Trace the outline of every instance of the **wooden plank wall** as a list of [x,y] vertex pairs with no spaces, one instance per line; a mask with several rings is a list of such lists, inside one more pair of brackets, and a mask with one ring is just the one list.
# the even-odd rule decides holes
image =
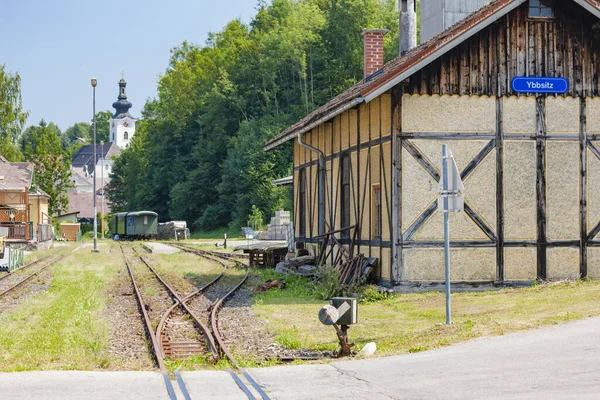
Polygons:
[[[358,252],[379,259],[380,263],[376,276],[383,281],[391,281],[392,199],[392,144],[391,137],[392,116],[391,95],[385,94],[370,103],[345,112],[331,121],[322,125],[303,135],[304,141],[324,152],[327,161],[326,200],[326,230],[336,230],[341,228],[341,157],[350,157],[350,225],[358,225]],[[294,187],[295,221],[306,218],[306,237],[301,237],[299,233],[300,222],[295,223],[297,240],[315,253],[317,249],[318,209],[318,184],[317,180],[318,162],[317,154],[302,147],[296,142],[294,146],[294,171],[295,183]],[[374,210],[373,185],[379,185],[381,189],[382,205],[381,209],[382,231],[381,239],[375,238],[374,227]],[[297,181],[300,169],[305,169],[307,182],[306,199],[306,214],[302,215],[299,206],[299,185]],[[341,241],[346,245],[350,244],[350,239],[345,239]]]
[[576,97],[599,95],[598,82],[600,78],[600,31],[593,25],[597,22],[592,15],[569,0],[568,2],[556,2],[554,19],[529,18],[527,2],[495,23],[411,77],[408,93],[418,94],[481,95],[485,94],[502,96],[514,94],[511,87],[512,79],[516,76],[554,76],[567,78],[571,84],[570,90],[566,95]]

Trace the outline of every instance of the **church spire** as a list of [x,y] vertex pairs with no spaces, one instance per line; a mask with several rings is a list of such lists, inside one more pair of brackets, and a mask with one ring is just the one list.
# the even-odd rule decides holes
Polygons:
[[124,73],[122,73],[122,77],[119,83],[119,91],[118,100],[111,105],[115,108],[116,112],[112,118],[115,119],[120,119],[125,117],[134,118],[129,114],[129,110],[132,106],[131,102],[127,101],[126,88],[127,83],[124,78]]

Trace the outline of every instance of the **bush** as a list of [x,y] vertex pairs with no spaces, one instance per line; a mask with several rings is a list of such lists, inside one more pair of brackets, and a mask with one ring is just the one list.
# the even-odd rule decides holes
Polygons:
[[229,221],[230,217],[230,211],[224,205],[220,204],[216,204],[208,206],[203,214],[199,219],[195,221],[194,225],[198,227],[203,230],[214,230],[222,227],[226,227]]

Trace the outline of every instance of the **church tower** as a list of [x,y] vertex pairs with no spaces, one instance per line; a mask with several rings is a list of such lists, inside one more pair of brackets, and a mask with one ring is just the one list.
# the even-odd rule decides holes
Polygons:
[[129,110],[133,105],[127,100],[126,89],[127,82],[122,78],[119,82],[119,93],[118,100],[111,105],[116,111],[110,120],[110,142],[114,142],[119,147],[123,149],[129,147],[130,144],[135,132],[135,127],[136,119],[129,114]]

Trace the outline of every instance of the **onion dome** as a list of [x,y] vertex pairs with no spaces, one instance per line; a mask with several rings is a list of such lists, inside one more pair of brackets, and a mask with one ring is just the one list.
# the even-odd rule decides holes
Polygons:
[[134,119],[129,113],[129,109],[132,107],[132,103],[127,100],[126,89],[127,82],[122,78],[119,82],[119,93],[118,100],[111,105],[116,111],[112,118],[115,119],[119,119],[127,117]]

